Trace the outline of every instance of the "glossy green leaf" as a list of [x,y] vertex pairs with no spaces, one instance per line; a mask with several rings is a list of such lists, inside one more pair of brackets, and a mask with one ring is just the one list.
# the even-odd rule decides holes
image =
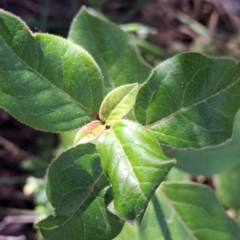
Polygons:
[[81,126],[92,119],[99,110],[100,105],[103,98],[103,81],[99,68],[91,56],[82,48],[60,37],[42,33],[34,34],[30,31],[26,24],[17,17],[0,9],[0,97],[0,105],[18,119],[26,124],[38,129],[48,131],[61,131],[70,130]]
[[168,160],[162,152],[154,136],[145,128],[139,124],[126,120],[121,120],[113,125],[110,129],[105,131],[98,140],[97,147],[101,157],[103,170],[110,180],[112,185],[114,198],[113,205],[111,205],[107,208],[125,220],[130,222],[135,225],[139,226],[148,203],[157,188],[174,164],[174,160]]
[[78,131],[75,138],[74,143],[75,146],[81,144],[87,143],[92,141],[98,137],[104,131],[105,127],[99,120],[95,120],[84,126]]
[[240,180],[240,160],[239,162],[221,173],[217,176],[217,192],[220,198],[220,199],[226,207],[238,210],[240,210],[240,190],[239,186]]
[[49,168],[47,183],[47,192],[48,198],[52,205],[55,209],[55,213],[37,224],[40,228],[41,232],[45,239],[54,240],[64,240],[68,239],[75,240],[109,240],[116,236],[122,229],[123,223],[119,218],[109,212],[106,207],[112,199],[111,189],[107,180],[102,171],[99,157],[94,145],[90,144],[80,145],[65,152],[56,159]]
[[186,183],[162,183],[161,188],[161,192],[158,190],[149,205],[143,220],[139,231],[135,230],[132,226],[126,224],[120,235],[114,239],[117,240],[123,240],[127,239],[142,240],[206,240],[214,239],[221,240],[238,240],[240,235],[240,226],[224,212],[213,192],[208,188],[202,185]]
[[240,63],[228,58],[212,58],[196,53],[185,53],[176,56],[162,63],[154,69],[149,79],[139,90],[135,107],[135,114],[138,121],[147,126],[154,134],[159,142],[175,147],[182,148],[190,147],[195,148],[201,148],[219,144],[231,138],[234,117],[240,106]]
[[136,50],[132,40],[128,35],[115,25],[110,22],[91,15],[89,11],[85,8],[82,8],[75,18],[71,26],[68,38],[74,42],[84,47],[88,51],[90,52],[100,67],[104,76],[105,86],[109,90],[122,85],[136,82],[141,83],[147,79],[151,69],[143,61]]
[[103,122],[107,125],[111,125],[115,123],[116,121],[120,120],[133,108],[138,90],[138,84],[129,84],[117,88],[112,91],[106,96],[101,105],[100,109],[99,116],[102,122]]
[[175,158],[177,161],[176,167],[182,170],[191,174],[196,175],[210,176],[214,174],[218,173],[240,161],[240,150],[239,146],[240,140],[240,110],[235,117],[233,135],[232,139],[223,145],[218,146],[213,148],[209,148],[201,150],[185,149],[175,149],[170,147],[162,146],[164,153],[169,157]]

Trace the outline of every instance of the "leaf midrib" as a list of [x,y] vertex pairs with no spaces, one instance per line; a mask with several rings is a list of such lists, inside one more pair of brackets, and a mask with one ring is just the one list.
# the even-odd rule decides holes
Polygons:
[[[11,51],[22,64],[26,66],[26,68],[30,69],[32,71],[41,79],[45,81],[50,84],[53,88],[60,92],[78,106],[82,108],[94,116],[94,112],[89,109],[79,102],[77,101],[61,89],[56,86],[49,80],[41,74],[35,69],[30,66],[21,58],[17,55],[17,54],[11,47],[8,43],[3,36],[2,34],[1,37],[5,43]],[[32,35],[32,34],[31,35],[34,39],[36,45],[36,36],[40,34]],[[38,52],[38,47],[37,50]]]
[[[106,71],[108,75],[109,82],[111,86],[112,89],[115,88],[115,85],[113,80],[111,76],[107,65],[101,53],[98,48],[94,37],[93,36],[92,32],[90,26],[89,28],[88,16],[87,17],[87,22],[86,20],[88,27],[89,31],[92,41],[94,44],[96,49],[99,54],[99,56],[100,56],[105,67]],[[87,13],[87,15],[90,14],[86,11],[85,13]],[[90,25],[91,27],[91,22]],[[90,17],[92,17],[91,15]]]
[[[175,201],[170,200],[166,194],[165,193],[163,189],[159,188],[159,192],[160,191],[162,195],[165,199],[172,210],[174,214],[175,214],[182,224],[183,226],[187,231],[189,233],[195,238],[193,239],[199,240],[194,234],[195,231],[196,233],[196,230],[200,230],[201,228],[194,230],[193,230],[186,225],[186,224],[178,212],[175,208],[173,203],[175,202],[177,204],[194,205],[192,206],[197,207],[196,205],[188,203],[183,202]],[[217,220],[219,220],[219,218],[214,216],[212,216],[203,208],[200,209],[202,210],[212,217],[213,217]],[[219,232],[215,230],[210,228],[206,228],[209,230],[215,232]],[[221,232],[227,233],[225,231],[221,231],[220,229],[220,233]],[[234,237],[234,236],[230,234],[232,233],[228,234]],[[221,218],[220,220],[222,220]],[[223,220],[222,222],[224,222]]]
[[[135,88],[135,87],[133,88],[121,99],[120,100],[115,106],[109,113],[106,120],[105,121],[105,122],[109,121],[109,118],[110,118],[110,120],[114,120],[114,119],[112,119],[109,117],[111,117],[113,113],[114,113],[121,103],[123,103],[129,96]],[[133,107],[134,104],[132,104],[132,106],[129,111],[125,113],[123,116],[127,115],[128,112],[130,112],[130,111]],[[120,120],[119,119],[115,119],[116,120]]]
[[[103,175],[103,171],[101,171],[100,175],[99,175],[90,188],[88,188],[89,190],[88,194],[86,196],[76,209],[75,209],[70,217],[65,221],[61,224],[56,227],[59,227],[61,226],[64,225],[71,220],[71,219],[80,208],[85,202],[88,199],[89,195],[93,192],[94,194],[94,188],[95,186]],[[94,195],[96,196],[95,193]]]
[[189,235],[193,237],[194,240],[199,240],[196,237],[185,223],[179,214],[175,209],[171,201],[160,187],[159,190],[160,191],[162,195],[165,199],[172,211],[177,217],[184,228],[188,233]]
[[149,201],[145,195],[142,188],[139,180],[138,179],[138,178],[133,169],[133,165],[132,167],[131,162],[124,149],[122,146],[122,145],[115,134],[113,130],[110,132],[114,135],[113,136],[116,140],[116,141],[122,150],[124,154],[126,157],[127,161],[129,164],[131,168],[132,172],[134,175],[139,184],[139,185],[141,192],[142,195],[145,200],[145,201]]
[[161,119],[160,120],[150,124],[145,127],[150,128],[159,124],[162,122],[166,121],[167,120],[175,115],[176,115],[182,112],[198,105],[205,102],[210,99],[217,96],[218,95],[225,91],[226,91],[237,83],[240,79],[240,78],[236,78],[238,79],[231,84],[226,87],[227,88],[222,89],[215,94],[210,96],[206,98],[201,101],[194,103],[191,105],[185,107],[181,107],[180,109],[173,113]]

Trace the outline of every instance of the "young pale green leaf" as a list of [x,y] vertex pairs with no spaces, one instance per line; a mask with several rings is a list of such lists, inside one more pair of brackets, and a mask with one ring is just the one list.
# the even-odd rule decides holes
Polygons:
[[112,196],[108,181],[102,171],[99,156],[93,144],[87,144],[85,145],[80,145],[65,152],[56,159],[49,168],[47,183],[47,194],[50,202],[55,209],[55,213],[37,224],[40,228],[41,232],[45,239],[54,240],[62,240],[66,239],[77,240],[110,240],[118,234],[122,230],[123,223],[118,217],[110,213],[106,208],[112,199]]
[[239,146],[240,140],[240,110],[235,117],[233,135],[232,139],[225,144],[213,148],[209,148],[201,150],[185,149],[178,149],[170,147],[162,146],[164,153],[169,157],[175,158],[177,161],[176,167],[182,170],[191,174],[196,175],[210,176],[214,174],[219,173],[224,170],[231,166],[240,161],[240,150]]
[[90,55],[82,48],[60,37],[47,34],[32,34],[26,24],[17,17],[0,9],[0,57],[0,97],[0,105],[18,119],[26,124],[38,129],[48,131],[61,131],[70,130],[81,126],[92,119],[95,114],[99,111],[100,104],[103,98],[103,82],[101,73],[98,66]]
[[109,209],[123,219],[139,226],[148,203],[157,188],[174,164],[174,160],[168,160],[162,152],[154,136],[145,128],[139,124],[126,120],[122,120],[115,123],[110,129],[105,131],[99,138],[97,143],[97,147],[101,157],[103,170],[111,182],[113,190],[113,205],[109,205]]
[[[205,186],[187,183],[162,183],[161,188],[161,192],[158,190],[149,205],[143,220],[139,231],[134,230],[132,226],[126,224],[120,235],[113,240],[123,240],[127,239],[142,240],[173,240],[177,239],[182,240],[208,240],[212,239],[223,240],[238,240],[240,235],[240,226],[224,212],[213,192]],[[127,238],[124,237],[128,234]]]
[[91,53],[94,58],[99,65],[103,73],[106,88],[109,90],[122,85],[136,82],[141,83],[147,79],[151,69],[143,61],[136,50],[130,37],[118,27],[110,22],[91,15],[89,11],[86,8],[82,8],[75,18],[71,26],[68,38],[74,42],[82,46]]
[[217,192],[220,198],[220,199],[226,207],[233,209],[240,210],[240,190],[239,186],[240,180],[240,161],[237,161],[239,162],[221,173],[217,176]]
[[115,123],[116,121],[120,120],[133,108],[138,90],[138,84],[129,84],[117,88],[112,91],[106,96],[101,105],[100,109],[99,116],[102,122],[103,122],[107,125],[111,125]]
[[105,127],[99,120],[95,120],[84,126],[78,131],[75,138],[74,143],[75,146],[81,144],[87,143],[92,141],[98,137],[104,131]]
[[176,56],[162,63],[154,69],[149,79],[139,90],[135,107],[135,114],[138,121],[147,126],[154,134],[159,142],[176,147],[181,148],[191,147],[194,148],[201,148],[222,143],[231,137],[234,117],[240,106],[240,63],[228,58],[212,58],[196,53],[185,53]]

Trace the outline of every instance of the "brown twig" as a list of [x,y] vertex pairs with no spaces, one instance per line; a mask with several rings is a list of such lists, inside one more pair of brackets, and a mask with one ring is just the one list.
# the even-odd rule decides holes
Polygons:
[[208,25],[209,32],[213,34],[214,33],[215,33],[216,28],[218,21],[219,17],[219,13],[218,9],[214,7],[209,20]]

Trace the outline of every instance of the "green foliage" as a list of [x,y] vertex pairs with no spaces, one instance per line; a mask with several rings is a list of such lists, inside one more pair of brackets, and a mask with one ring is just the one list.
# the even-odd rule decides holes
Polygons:
[[172,146],[180,148],[192,147],[193,148],[201,148],[222,143],[231,137],[234,117],[240,106],[240,93],[239,95],[240,83],[239,79],[240,73],[240,64],[231,59],[225,58],[210,58],[197,53],[185,53],[176,56],[162,63],[154,69],[148,81],[143,84],[139,91],[135,107],[135,112],[137,120],[148,127],[154,134],[159,142]]
[[87,50],[94,58],[100,67],[104,77],[105,86],[108,91],[114,88],[125,84],[134,83],[143,83],[149,75],[151,69],[143,60],[139,58],[139,55],[131,39],[128,35],[115,25],[106,20],[100,19],[93,16],[84,8],[82,8],[75,18],[71,26],[68,39],[78,44]]
[[[33,34],[29,31],[25,23],[11,14],[1,11],[0,26],[0,49],[1,53],[0,64],[0,98],[1,106],[7,110],[15,117],[24,123],[41,130],[52,132],[70,130],[81,126],[93,118],[94,113],[98,112],[103,96],[103,82],[101,73],[99,68],[91,56],[81,47],[71,43],[64,39],[59,37],[41,33]],[[84,91],[80,92],[82,88]]]
[[[49,167],[46,188],[48,200],[54,208],[54,213],[37,224],[45,239],[98,240],[110,240],[118,235],[126,222],[142,228],[138,230],[127,223],[122,233],[117,239],[161,239],[165,240],[180,239],[196,239],[203,240],[216,238],[221,240],[238,239],[240,234],[240,226],[226,215],[213,193],[210,189],[195,184],[171,182],[172,176],[168,178],[169,182],[161,184],[176,161],[164,155],[160,143],[169,157],[169,149],[177,148],[175,156],[178,160],[183,148],[202,148],[220,144],[231,138],[234,118],[240,106],[240,63],[228,58],[212,58],[196,53],[184,53],[167,60],[152,70],[140,57],[132,40],[126,33],[103,17],[94,16],[84,7],[73,21],[69,34],[69,41],[53,35],[39,33],[33,34],[22,20],[15,16],[2,10],[0,12],[0,106],[22,122],[40,130],[58,132],[73,130],[76,134],[75,141],[70,146],[67,139],[63,144],[70,148],[60,155]],[[235,203],[225,197],[228,193],[231,176],[237,169],[232,169],[220,176],[220,194],[227,206],[236,207]],[[236,126],[234,138],[228,147],[232,146],[237,155],[238,130]],[[206,174],[217,172],[220,168],[211,165]],[[174,169],[180,175],[174,179],[185,179],[185,175]],[[184,153],[192,155],[195,150],[188,150]],[[197,165],[189,171],[195,174]],[[156,189],[161,185],[160,192]]]
[[234,124],[233,134],[232,138],[228,142],[223,145],[217,146],[213,148],[209,148],[201,150],[187,149],[178,149],[170,147],[163,146],[164,153],[169,157],[174,157],[177,161],[176,167],[182,170],[191,174],[196,175],[210,176],[214,174],[219,173],[225,169],[234,165],[240,160],[239,150],[240,134],[240,110],[236,116]]
[[107,95],[102,103],[101,107],[100,108],[99,116],[102,122],[103,122],[107,125],[111,125],[113,124],[124,117],[133,107],[135,103],[135,99],[138,91],[138,84],[131,84],[129,85],[125,85],[117,88]]
[[239,239],[240,231],[238,224],[225,214],[214,193],[206,187],[194,184],[186,183],[172,183],[163,183],[160,189],[152,199],[149,205],[142,223],[142,227],[139,231],[129,224],[125,226],[121,234],[114,240],[123,240],[127,239],[142,240],[171,240],[180,239],[203,240],[213,239],[215,238],[219,240],[235,240]]
[[[119,233],[123,225],[123,224],[119,218],[111,214],[106,208],[112,199],[109,182],[102,172],[99,155],[96,151],[95,146],[91,144],[84,145],[80,145],[75,148],[72,148],[60,155],[51,165],[48,172],[48,179],[46,189],[48,198],[55,210],[55,214],[50,216],[46,219],[38,223],[38,225],[42,230],[43,236],[47,239],[94,239],[111,239]],[[97,219],[98,224],[91,224]]]
[[237,210],[240,210],[240,191],[239,187],[240,177],[239,171],[240,173],[240,162],[238,161],[239,162],[235,164],[218,175],[218,185],[217,192],[220,197],[221,201],[223,202],[226,207]]
[[[156,140],[150,132],[142,126],[136,123],[124,120],[115,123],[109,130],[104,132],[100,137],[97,145],[102,161],[102,167],[105,174],[110,180],[112,184],[114,200],[114,212],[120,217],[127,221],[139,226],[148,203],[158,186],[170,170],[174,163],[172,160],[167,160],[167,159],[162,152]],[[134,202],[133,199],[137,199]]]

